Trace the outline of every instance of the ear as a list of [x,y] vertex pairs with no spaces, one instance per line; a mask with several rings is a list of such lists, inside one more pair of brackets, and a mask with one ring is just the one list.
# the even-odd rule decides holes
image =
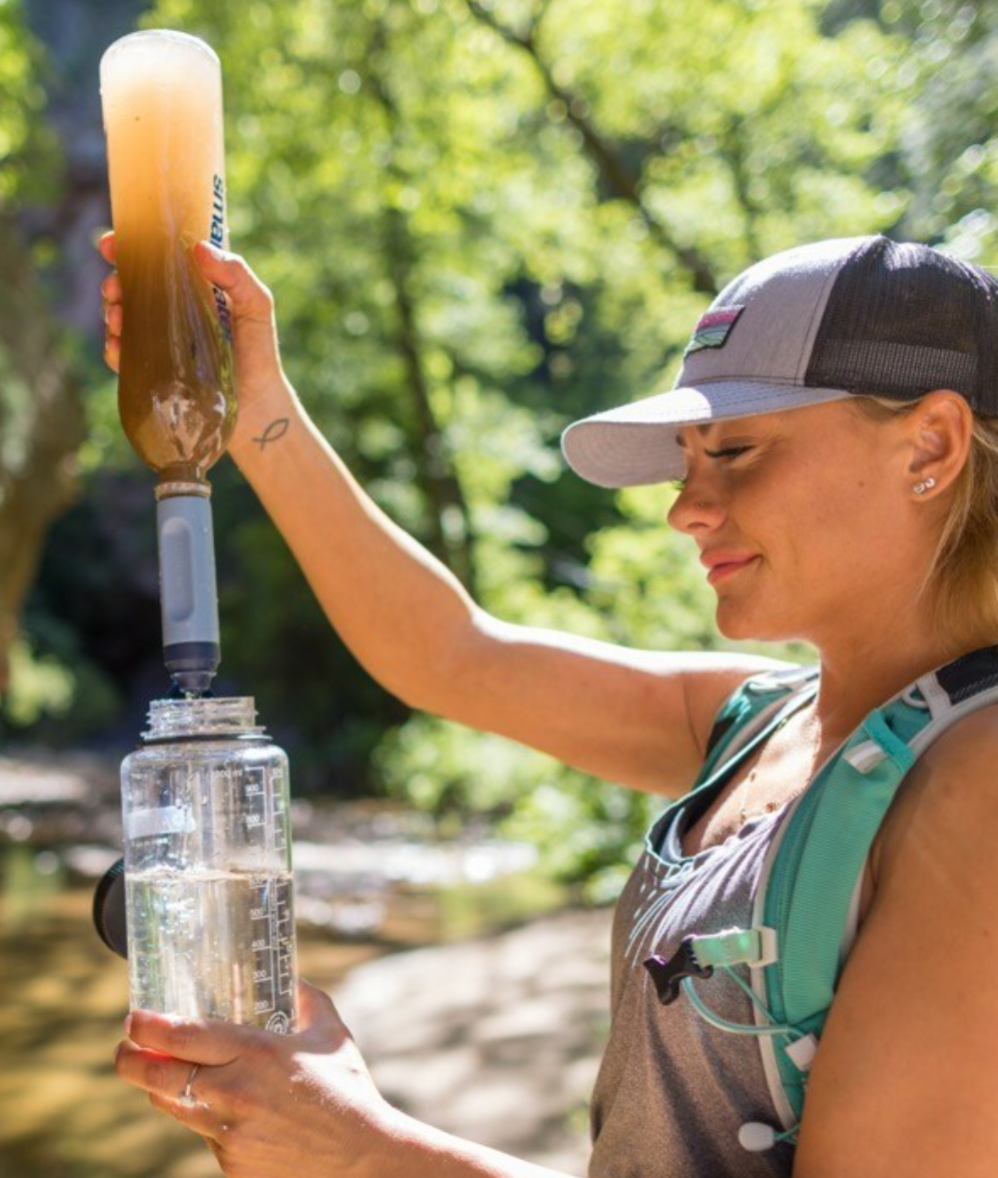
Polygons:
[[973,412],[965,398],[952,390],[940,389],[929,393],[920,400],[914,412],[909,416],[911,457],[908,469],[913,484],[929,484],[919,495],[920,499],[938,496],[954,483],[966,463],[971,448],[974,425]]

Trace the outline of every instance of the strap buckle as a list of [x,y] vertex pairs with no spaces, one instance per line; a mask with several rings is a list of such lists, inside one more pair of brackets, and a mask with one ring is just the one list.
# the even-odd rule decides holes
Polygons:
[[668,959],[655,955],[648,957],[643,963],[654,984],[661,1004],[669,1005],[679,997],[681,981],[685,978],[707,979],[711,977],[715,968],[710,965],[702,965],[697,958],[695,950],[696,939],[692,934],[684,938],[676,952]]

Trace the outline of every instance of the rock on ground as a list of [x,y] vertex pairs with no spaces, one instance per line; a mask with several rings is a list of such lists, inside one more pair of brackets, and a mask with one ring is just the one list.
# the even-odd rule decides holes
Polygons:
[[382,958],[353,970],[334,996],[385,1097],[411,1115],[449,1132],[571,1174],[585,1174],[588,1152],[586,1109],[608,1024],[609,910],[571,910],[490,937]]

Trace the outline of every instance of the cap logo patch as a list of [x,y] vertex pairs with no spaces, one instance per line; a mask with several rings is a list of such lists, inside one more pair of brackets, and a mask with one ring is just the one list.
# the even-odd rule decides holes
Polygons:
[[685,358],[698,351],[709,348],[719,348],[723,346],[732,328],[744,309],[744,304],[706,312],[698,321],[684,354]]

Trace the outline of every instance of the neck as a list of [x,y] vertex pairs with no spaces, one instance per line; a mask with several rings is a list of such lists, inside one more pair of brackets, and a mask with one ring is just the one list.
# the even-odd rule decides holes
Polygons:
[[872,710],[902,690],[919,677],[971,651],[994,641],[993,635],[959,644],[947,640],[928,630],[918,642],[913,620],[907,630],[907,642],[898,643],[898,633],[886,633],[864,643],[853,641],[846,650],[822,650],[820,687],[811,721],[817,727],[816,740],[824,756],[846,739]]

